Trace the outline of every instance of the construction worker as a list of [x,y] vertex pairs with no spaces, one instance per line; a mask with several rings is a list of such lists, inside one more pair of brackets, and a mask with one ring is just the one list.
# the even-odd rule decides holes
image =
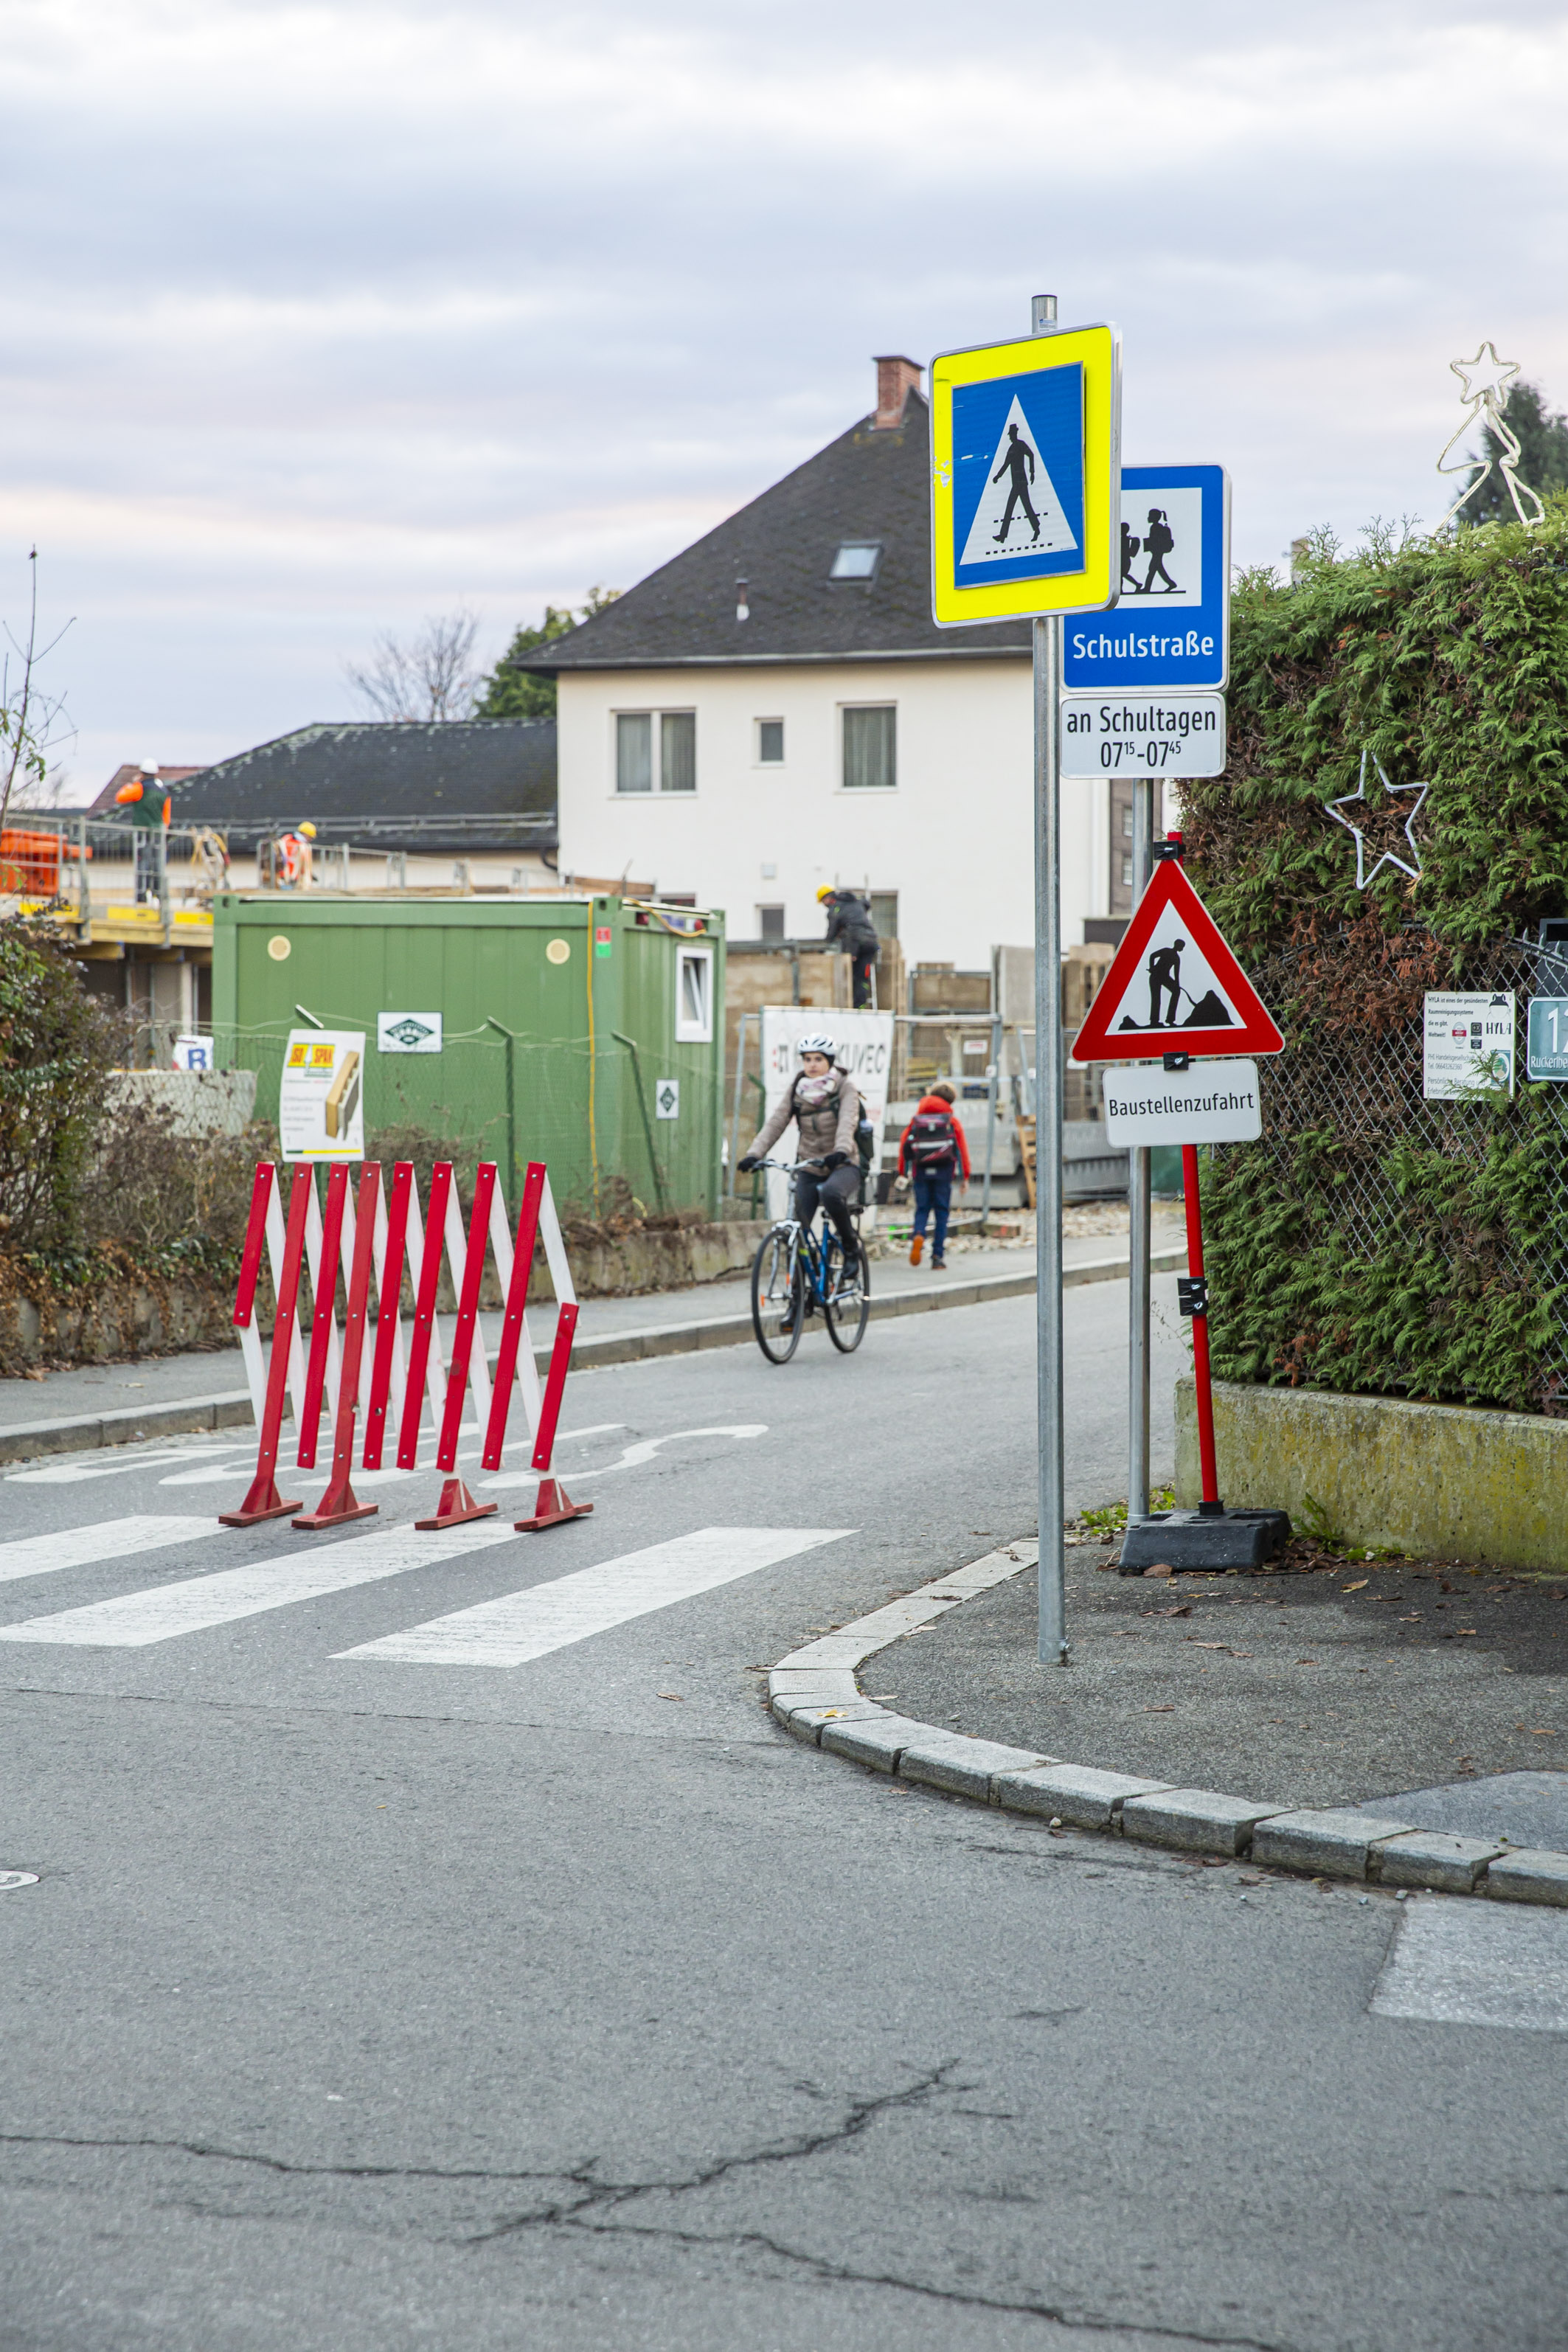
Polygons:
[[160,845],[170,822],[172,800],[163,788],[156,762],[142,761],[136,778],[120,788],[115,794],[116,805],[125,806],[133,832],[135,900],[138,904],[159,898]]
[[857,1009],[871,1008],[874,995],[872,973],[879,954],[879,943],[868,901],[851,889],[824,886],[816,893],[827,916],[826,944],[839,946],[852,960],[852,1004]]

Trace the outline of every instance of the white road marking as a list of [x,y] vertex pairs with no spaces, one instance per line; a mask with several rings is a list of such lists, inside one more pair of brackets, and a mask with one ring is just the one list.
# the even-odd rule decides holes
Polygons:
[[79,1567],[90,1566],[206,1537],[216,1544],[219,1534],[210,1517],[139,1515],[125,1517],[79,1528],[13,1540],[0,1546],[0,1583]]
[[1384,1966],[1370,2006],[1374,2013],[1392,2018],[1550,2032],[1568,2032],[1568,1915],[1474,1900],[1447,1898],[1409,1904],[1403,1913],[1396,1942]]
[[280,1558],[1,1627],[0,1641],[92,1646],[141,1647],[516,1540],[510,1523],[474,1523],[440,1534],[401,1528],[333,1541]]
[[[79,1459],[7,1474],[7,1483],[74,1486],[84,1481],[142,1470],[167,1464],[209,1459],[215,1450],[209,1443],[132,1454],[115,1450],[114,1458],[84,1462]],[[231,1455],[237,1452],[254,1451],[255,1440],[251,1438],[218,1449]],[[233,1475],[232,1461],[226,1475]]]
[[513,1667],[850,1534],[853,1530],[713,1527],[650,1547],[436,1620],[337,1654],[403,1663]]
[[[570,1473],[574,1484],[588,1476],[599,1476],[641,1465],[656,1458],[661,1448],[681,1439],[720,1436],[739,1440],[755,1439],[767,1433],[767,1424],[735,1424],[682,1430],[629,1444],[616,1462],[574,1469]],[[503,1474],[481,1481],[484,1491],[518,1488],[534,1484],[541,1474],[533,1470],[523,1474]],[[573,1435],[586,1435],[595,1433],[582,1432]]]

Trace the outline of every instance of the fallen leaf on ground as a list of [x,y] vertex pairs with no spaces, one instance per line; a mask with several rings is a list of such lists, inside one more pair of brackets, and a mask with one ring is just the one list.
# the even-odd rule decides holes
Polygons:
[[657,1696],[663,1700],[671,1700],[684,1703],[683,1695],[667,1691],[660,1691]]
[[1321,1662],[1311,1657],[1301,1657],[1293,1662],[1296,1665],[1315,1664]]
[[1153,1608],[1141,1612],[1141,1615],[1145,1618],[1174,1618],[1192,1615],[1192,1607],[1191,1603],[1182,1603],[1160,1608]]
[[1348,1593],[1364,1589],[1370,1580],[1366,1579],[1361,1579],[1340,1589],[1344,1592]]
[[1146,1567],[1142,1573],[1147,1578],[1167,1578],[1173,1576],[1174,1572],[1173,1566],[1167,1563],[1156,1563]]
[[1557,1737],[1555,1730],[1546,1727],[1532,1727],[1532,1736],[1542,1737]]
[[1203,1640],[1194,1635],[1190,1634],[1184,1637],[1185,1641],[1193,1645],[1214,1651],[1225,1651],[1228,1649],[1228,1645],[1220,1642]]
[[1148,1712],[1173,1712],[1173,1703],[1152,1706],[1146,1706],[1140,1711]]

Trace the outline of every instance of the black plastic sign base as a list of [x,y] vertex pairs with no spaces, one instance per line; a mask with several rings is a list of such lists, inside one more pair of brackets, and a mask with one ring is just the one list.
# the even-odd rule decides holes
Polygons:
[[1176,1510],[1130,1522],[1121,1548],[1119,1570],[1123,1576],[1142,1575],[1147,1568],[1164,1564],[1178,1571],[1257,1569],[1274,1558],[1290,1538],[1290,1522],[1287,1512],[1276,1509],[1228,1508],[1212,1515],[1194,1510]]

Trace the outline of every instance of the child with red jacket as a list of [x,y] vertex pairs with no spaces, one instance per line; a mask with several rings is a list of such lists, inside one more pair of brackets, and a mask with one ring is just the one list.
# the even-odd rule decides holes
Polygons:
[[943,1080],[936,1082],[920,1102],[900,1141],[898,1174],[912,1176],[915,1202],[914,1226],[910,1256],[911,1266],[921,1264],[928,1219],[934,1219],[932,1270],[945,1270],[944,1248],[953,1180],[960,1170],[965,1186],[972,1171],[963,1128],[952,1108],[956,1097],[954,1087]]

